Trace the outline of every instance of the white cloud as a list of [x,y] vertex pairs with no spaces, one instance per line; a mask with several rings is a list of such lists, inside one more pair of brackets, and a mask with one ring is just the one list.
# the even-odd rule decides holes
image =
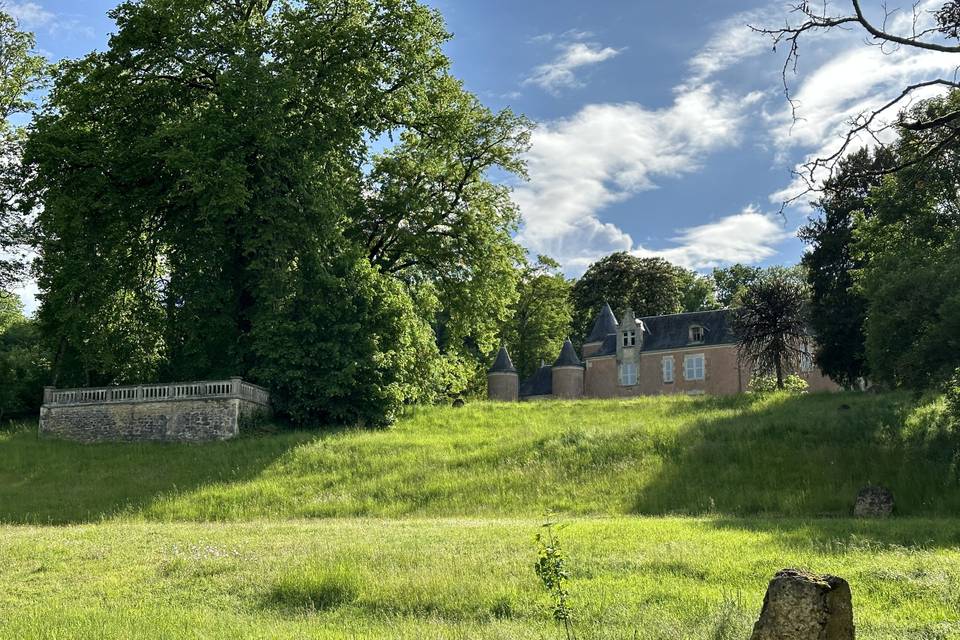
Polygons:
[[[897,97],[907,85],[938,77],[952,78],[960,61],[956,55],[932,51],[900,50],[885,53],[880,47],[868,47],[853,38],[812,72],[797,79],[793,92],[798,118],[795,122],[789,105],[785,104],[773,115],[767,118],[768,130],[779,161],[784,162],[800,153],[803,159],[794,168],[803,173],[803,163],[831,156],[839,150],[850,128],[851,120],[873,111]],[[874,128],[879,129],[894,121],[901,110],[919,101],[945,92],[946,88],[930,87],[916,92],[896,108],[889,110],[875,121]],[[888,129],[875,138],[866,133],[853,140],[845,153],[852,153],[864,147],[874,147],[878,141],[889,143],[895,138],[895,131]],[[770,195],[771,201],[782,202],[805,192],[808,185],[798,175],[791,183]],[[828,173],[822,170],[817,179],[821,179]]]
[[[835,29],[818,35],[808,34],[801,42],[801,63],[797,74],[787,77],[797,111],[795,120],[790,106],[783,97],[772,107],[773,114],[764,114],[766,131],[779,163],[792,165],[797,172],[806,173],[803,164],[818,158],[827,158],[839,151],[850,128],[851,120],[877,109],[897,97],[907,85],[939,77],[953,79],[960,64],[958,55],[905,47],[871,46],[864,39],[864,31],[858,27],[847,30]],[[884,23],[888,32],[906,36],[933,26],[933,11],[943,5],[941,0],[924,0],[916,6],[916,25],[912,4],[890,5],[890,9],[898,9],[884,21],[883,12],[878,9],[868,16],[876,24]],[[933,87],[916,92],[912,98],[875,120],[874,129],[880,129],[893,122],[901,110],[920,100],[944,93],[944,89]],[[780,203],[807,192],[807,181],[796,175],[793,180],[769,196],[772,202]],[[877,145],[878,140],[866,133],[851,141],[846,154]],[[895,131],[887,130],[878,135],[881,142],[888,143],[895,138]],[[821,181],[829,172],[822,170],[814,178]],[[786,53],[781,53],[773,59],[780,65]]]
[[649,250],[641,247],[634,250],[635,255],[654,255],[662,257],[676,264],[695,269],[705,269],[740,262],[749,264],[763,261],[776,254],[776,246],[794,234],[786,229],[784,220],[776,216],[762,213],[752,205],[739,213],[722,218],[716,221],[682,230],[673,240],[678,246],[660,250]]
[[10,2],[4,5],[6,11],[24,28],[34,30],[44,29],[53,36],[70,35],[79,35],[89,38],[95,37],[94,30],[89,26],[82,24],[79,20],[59,15],[45,8],[37,2],[28,1],[26,2]]
[[775,4],[763,8],[742,12],[722,21],[710,39],[689,61],[688,66],[692,72],[691,83],[698,83],[709,79],[715,75],[738,64],[747,59],[770,51],[771,44],[768,38],[754,31],[749,27],[774,23],[778,19],[782,21],[782,4]]
[[23,28],[34,29],[51,26],[55,21],[56,15],[35,2],[10,2],[4,7],[8,14],[18,21]]
[[[577,41],[559,44],[560,53],[552,62],[536,67],[531,76],[524,81],[525,85],[533,84],[555,94],[563,89],[583,86],[575,72],[579,69],[606,61],[622,53],[623,49],[617,49],[610,47],[603,47],[597,44]],[[577,36],[584,35],[578,32]]]
[[671,106],[653,111],[635,103],[589,105],[571,118],[541,125],[534,133],[528,160],[530,182],[517,188],[514,196],[524,215],[524,227],[519,240],[535,252],[550,254],[569,267],[591,261],[608,252],[634,249],[631,237],[616,226],[600,222],[598,215],[602,209],[642,191],[655,188],[657,179],[678,176],[695,171],[709,151],[737,143],[745,109],[757,100],[756,94],[745,97],[721,95],[709,84],[678,94]]

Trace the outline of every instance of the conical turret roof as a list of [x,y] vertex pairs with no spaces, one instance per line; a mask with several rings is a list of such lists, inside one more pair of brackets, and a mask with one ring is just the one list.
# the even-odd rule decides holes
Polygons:
[[564,343],[557,361],[554,363],[553,367],[576,366],[582,366],[574,348],[570,340],[568,338]]
[[614,314],[609,304],[605,302],[595,321],[591,332],[586,341],[586,343],[602,342],[608,335],[617,333],[618,329],[618,324]]
[[516,373],[516,371],[509,354],[505,346],[502,346],[493,365],[489,371],[491,373],[499,372]]

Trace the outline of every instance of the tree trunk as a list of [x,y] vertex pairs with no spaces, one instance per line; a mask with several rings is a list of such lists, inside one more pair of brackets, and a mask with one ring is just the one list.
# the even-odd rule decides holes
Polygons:
[[780,355],[778,354],[775,359],[775,365],[777,381],[777,387],[780,391],[784,389],[784,383],[783,372],[782,359]]

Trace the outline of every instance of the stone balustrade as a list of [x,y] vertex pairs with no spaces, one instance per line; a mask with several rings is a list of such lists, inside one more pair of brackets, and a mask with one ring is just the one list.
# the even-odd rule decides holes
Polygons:
[[115,441],[182,441],[197,442],[232,438],[238,434],[242,419],[266,415],[270,413],[270,396],[267,390],[236,377],[225,380],[164,383],[92,388],[60,389],[45,387],[40,419],[40,435],[88,442]]

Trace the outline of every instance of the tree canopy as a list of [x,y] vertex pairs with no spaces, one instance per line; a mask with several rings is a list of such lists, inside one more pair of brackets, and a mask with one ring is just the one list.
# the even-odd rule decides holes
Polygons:
[[542,362],[552,363],[556,358],[566,338],[570,336],[572,313],[570,295],[572,283],[559,271],[559,264],[546,256],[539,256],[536,263],[525,267],[520,278],[518,299],[513,308],[511,320],[506,324],[504,342],[508,348],[521,379],[531,376]]
[[41,301],[39,320],[55,354],[56,379],[79,384],[243,375],[277,389],[281,404],[294,419],[379,422],[363,405],[388,420],[400,402],[449,388],[417,369],[418,365],[462,387],[477,383],[482,358],[492,350],[516,294],[516,265],[523,254],[511,238],[519,217],[504,188],[487,179],[491,169],[523,174],[520,156],[529,139],[528,122],[508,111],[492,114],[451,77],[442,46],[448,37],[438,13],[412,0],[308,0],[293,3],[268,0],[124,1],[111,14],[118,26],[107,49],[61,65],[49,100],[26,147],[25,160],[34,175],[27,186],[27,208],[43,204],[37,223]]
[[641,258],[625,252],[618,252],[609,255],[590,265],[582,277],[577,280],[572,290],[574,340],[583,340],[589,332],[596,315],[604,303],[608,302],[618,318],[630,307],[638,317],[676,313],[683,310],[683,270],[663,259],[654,257]]
[[854,273],[865,265],[863,261],[855,258],[854,221],[857,215],[867,219],[873,216],[867,200],[870,190],[882,182],[882,171],[896,163],[893,151],[881,148],[875,151],[864,149],[843,160],[836,174],[825,183],[823,194],[817,204],[819,213],[798,234],[811,248],[802,258],[811,292],[810,322],[817,339],[816,362],[823,372],[837,382],[847,387],[854,387],[858,381],[870,377],[866,360],[864,324],[866,320],[867,300],[854,286]]
[[46,75],[47,65],[43,57],[35,53],[35,40],[32,34],[19,29],[14,19],[3,11],[0,3],[0,291],[5,290],[22,276],[26,263],[22,249],[27,242],[25,218],[19,210],[20,188],[24,178],[20,160],[24,135],[23,128],[12,124],[11,117],[27,113],[36,106],[27,96],[41,85]]
[[[927,156],[926,162],[904,168],[870,191],[865,209],[857,214],[854,227],[854,258],[860,266],[854,271],[856,290],[866,301],[866,354],[872,376],[877,382],[917,389],[936,388],[948,380],[960,365],[960,251],[960,200],[956,187],[960,178],[960,145],[949,131],[941,131],[941,141],[916,142],[910,130],[904,130],[902,142],[895,148],[901,160],[910,161],[915,153]],[[949,96],[922,102],[915,108],[923,112],[910,117],[936,118],[960,108],[960,91]],[[936,156],[930,156],[923,144],[944,144]]]

